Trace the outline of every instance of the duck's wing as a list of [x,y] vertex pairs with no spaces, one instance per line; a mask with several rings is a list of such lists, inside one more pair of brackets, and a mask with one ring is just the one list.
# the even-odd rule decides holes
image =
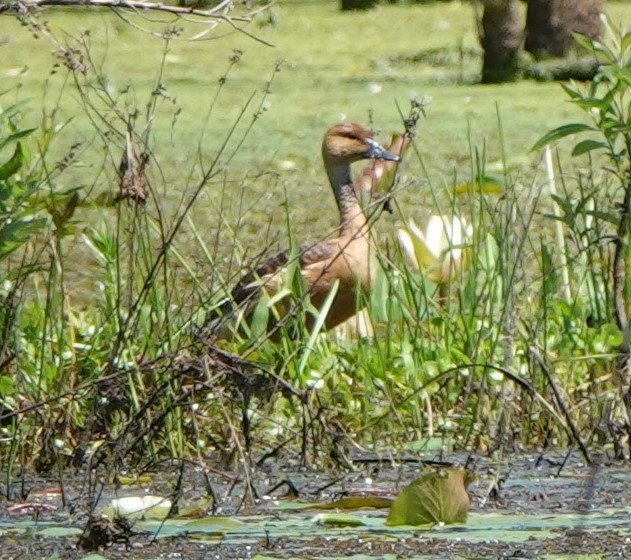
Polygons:
[[277,279],[280,275],[280,271],[286,267],[289,261],[289,253],[286,251],[281,251],[267,258],[255,268],[242,277],[231,292],[231,304],[237,306],[257,298],[261,288],[265,286],[273,293],[278,283]]
[[[213,310],[205,323],[211,328],[228,320],[239,309],[239,315],[247,316],[258,300],[263,290],[272,295],[280,290],[286,282],[285,274],[290,258],[290,252],[282,251],[272,255],[242,277],[233,289],[229,298],[218,307]],[[321,278],[329,266],[340,253],[340,246],[333,240],[314,243],[306,243],[299,246],[298,251],[299,268],[307,287],[311,288]]]
[[283,251],[272,255],[242,277],[233,288],[229,296],[208,312],[204,324],[203,331],[221,338],[229,338],[233,327],[239,324],[242,317],[249,315],[255,307],[264,285],[269,292],[273,293],[280,284],[279,280],[281,277],[280,272],[288,265],[289,253]]
[[[284,251],[273,255],[243,277],[231,293],[232,300],[237,305],[256,297],[262,288],[272,294],[278,291],[285,281],[284,274],[289,263],[290,252]],[[299,246],[298,251],[299,268],[307,286],[312,286],[326,268],[340,253],[340,246],[335,240],[325,241],[314,243],[306,243]]]

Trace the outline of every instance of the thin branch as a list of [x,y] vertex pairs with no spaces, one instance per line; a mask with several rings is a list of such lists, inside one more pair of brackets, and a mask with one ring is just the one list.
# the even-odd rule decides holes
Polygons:
[[587,464],[593,464],[587,448],[580,436],[578,429],[573,421],[568,409],[563,400],[555,382],[551,371],[541,354],[534,347],[530,347],[528,351],[530,355],[540,367],[546,378],[552,391],[555,400],[565,419],[567,428],[566,428],[580,448],[583,457]]
[[[208,18],[226,19],[226,9],[230,3],[223,2],[212,8],[204,10],[192,7],[176,6],[167,5],[160,2],[150,2],[142,0],[19,0],[0,5],[0,12],[13,11],[17,9],[21,6],[27,9],[35,8],[45,6],[73,6],[119,8],[124,8],[136,10],[153,10],[180,15],[192,14]],[[243,16],[231,16],[232,20],[247,22],[252,21],[248,14]]]
[[[271,0],[263,6],[242,15],[228,15],[234,8],[234,3],[230,0],[223,0],[214,7],[207,9],[201,9],[194,7],[168,5],[161,2],[153,2],[145,0],[15,0],[0,4],[0,14],[4,13],[15,12],[19,14],[24,14],[35,9],[46,6],[56,6],[66,7],[75,6],[101,8],[108,8],[114,10],[130,10],[140,15],[142,12],[153,11],[171,14],[195,23],[208,25],[212,19],[213,25],[223,22],[227,24],[236,30],[261,43],[273,47],[274,45],[246,31],[237,24],[245,24],[250,23],[255,15],[271,7],[277,0]],[[186,16],[199,16],[200,20],[190,19]]]

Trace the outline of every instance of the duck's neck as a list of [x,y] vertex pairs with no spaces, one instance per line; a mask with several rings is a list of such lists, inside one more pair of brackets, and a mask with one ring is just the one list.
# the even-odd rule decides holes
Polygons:
[[334,192],[340,215],[340,236],[346,234],[357,235],[367,233],[366,223],[366,219],[354,189],[351,173],[350,165],[346,163],[339,163],[327,162],[327,171],[330,182]]

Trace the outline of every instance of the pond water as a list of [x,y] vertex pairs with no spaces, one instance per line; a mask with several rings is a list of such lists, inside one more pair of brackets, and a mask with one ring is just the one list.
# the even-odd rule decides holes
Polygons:
[[[12,500],[0,500],[0,558],[111,558],[186,558],[190,560],[213,558],[251,558],[260,560],[275,558],[382,558],[597,558],[628,557],[631,553],[631,465],[600,460],[588,467],[578,456],[547,453],[536,456],[510,457],[500,461],[474,458],[477,480],[469,489],[471,508],[467,524],[431,527],[386,527],[387,507],[376,509],[326,509],[325,505],[344,496],[367,496],[376,501],[394,497],[404,486],[419,476],[423,468],[417,460],[381,461],[370,455],[355,458],[355,472],[324,474],[286,465],[252,473],[251,486],[258,498],[244,500],[246,485],[200,467],[174,468],[147,474],[118,488],[104,480],[89,484],[85,475],[69,475],[63,482],[64,500],[58,481],[28,475],[9,488]],[[152,495],[171,500],[120,524],[101,521],[101,513],[113,517],[112,500],[127,497],[146,497]],[[95,550],[83,550],[77,545],[93,511],[95,515],[89,539]],[[168,515],[178,480],[180,484],[178,507]],[[472,457],[457,456],[448,458],[461,465]],[[286,495],[290,486],[298,490],[298,497]]]

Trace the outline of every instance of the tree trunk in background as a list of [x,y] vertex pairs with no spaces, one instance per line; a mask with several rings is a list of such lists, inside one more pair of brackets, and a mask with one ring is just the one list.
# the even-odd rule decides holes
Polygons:
[[372,8],[377,5],[379,0],[341,0],[341,8],[343,11],[350,10],[363,10]]
[[601,25],[599,15],[604,9],[604,0],[529,0],[527,14],[525,49],[537,58],[542,58],[547,56],[558,57],[566,56],[573,42],[572,32],[578,33],[593,39],[600,37]]
[[479,30],[480,40],[484,53],[482,76],[482,83],[495,83],[517,80],[519,68],[519,51],[523,37],[519,8],[519,0],[483,0],[483,13]]

